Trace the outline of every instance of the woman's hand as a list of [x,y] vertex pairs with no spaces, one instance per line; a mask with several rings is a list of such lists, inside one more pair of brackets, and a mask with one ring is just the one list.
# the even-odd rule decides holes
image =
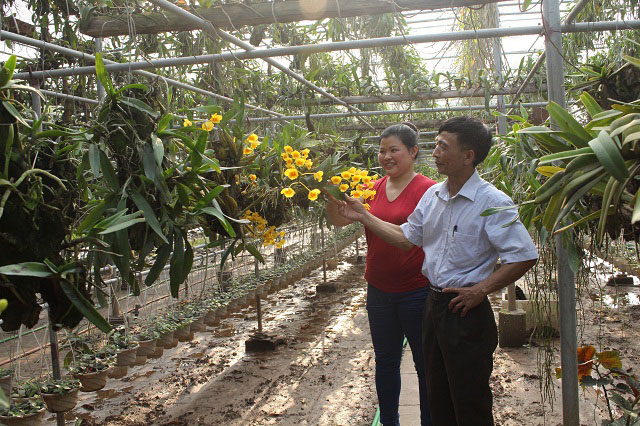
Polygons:
[[345,195],[345,201],[339,201],[332,197],[330,197],[334,199],[328,201],[337,203],[338,211],[344,218],[355,221],[361,221],[367,215],[367,211],[363,203],[356,199]]

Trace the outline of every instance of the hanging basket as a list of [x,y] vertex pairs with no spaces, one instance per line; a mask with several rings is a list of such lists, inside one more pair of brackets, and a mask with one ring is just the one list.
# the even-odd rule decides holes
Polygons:
[[117,353],[116,362],[116,366],[121,367],[132,366],[135,361],[136,356],[139,345],[136,345],[135,347],[124,349]]
[[[109,370],[108,375],[109,378],[119,379],[126,376],[128,372],[128,365],[122,366],[120,366],[116,365]],[[133,360],[131,364],[132,366],[135,361],[135,354],[134,352]]]
[[79,389],[77,389],[65,394],[53,394],[41,393],[42,398],[47,406],[48,411],[55,413],[62,412],[70,411],[75,407],[77,400],[78,393]]
[[84,392],[91,392],[99,390],[105,387],[107,381],[108,375],[110,368],[100,371],[90,373],[80,374],[77,373],[73,376],[79,380],[81,384],[80,390]]
[[6,426],[38,426],[42,424],[42,420],[44,416],[45,412],[44,406],[42,409],[34,413],[29,414],[22,416],[0,416],[0,423]]

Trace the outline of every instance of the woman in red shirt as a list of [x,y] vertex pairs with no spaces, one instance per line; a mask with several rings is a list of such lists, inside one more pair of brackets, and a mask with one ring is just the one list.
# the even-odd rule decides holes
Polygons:
[[[428,281],[421,272],[424,254],[421,248],[415,247],[409,251],[404,251],[387,243],[365,228],[368,248],[365,277],[368,283],[367,296],[367,310],[376,363],[375,377],[380,409],[380,420],[383,425],[399,425],[398,405],[401,385],[400,368],[403,341],[406,336],[412,351],[414,363],[419,380],[421,422],[423,426],[432,424],[429,413],[422,346],[422,317],[428,291]],[[386,175],[375,183],[376,196],[369,203],[371,213],[382,220],[400,225],[405,223],[427,189],[436,182],[415,172],[414,165],[419,151],[417,129],[410,122],[389,126],[381,135],[378,160]],[[337,227],[351,223],[340,215],[334,203],[328,202],[327,207],[328,220]]]

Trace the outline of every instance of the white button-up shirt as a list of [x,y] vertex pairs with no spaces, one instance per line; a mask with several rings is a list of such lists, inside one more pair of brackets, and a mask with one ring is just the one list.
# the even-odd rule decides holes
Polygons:
[[[434,185],[426,191],[406,223],[401,226],[405,236],[412,244],[423,247],[425,255],[422,272],[430,281],[431,285],[441,288],[453,287],[457,288],[475,284],[487,278],[493,271],[499,257],[504,264],[536,259],[538,255],[536,248],[528,232],[522,223],[516,219],[517,209],[505,210],[489,216],[479,216],[487,208],[513,205],[512,200],[505,194],[481,178],[476,170],[454,197],[449,197],[448,181]],[[516,220],[509,226],[503,226]]]

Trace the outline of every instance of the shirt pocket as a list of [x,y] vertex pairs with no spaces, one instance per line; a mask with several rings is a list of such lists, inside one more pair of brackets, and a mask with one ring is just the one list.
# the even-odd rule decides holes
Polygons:
[[473,235],[456,232],[450,241],[451,241],[448,255],[449,257],[448,262],[457,269],[467,269],[477,265],[482,254],[485,249],[483,246],[479,235]]

